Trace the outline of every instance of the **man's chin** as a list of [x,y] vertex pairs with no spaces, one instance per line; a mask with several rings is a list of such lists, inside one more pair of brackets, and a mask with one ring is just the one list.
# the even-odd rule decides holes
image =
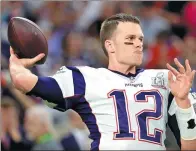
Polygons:
[[134,66],[132,67],[137,66],[141,66],[142,62],[142,60],[138,60],[132,61],[128,62],[130,61],[121,60],[123,61],[119,61],[119,63],[129,66]]
[[142,62],[134,62],[136,63],[132,63],[128,64],[131,66],[135,66],[137,67],[141,66]]
[[137,67],[138,67],[142,65],[142,62],[140,62],[135,65]]
[[142,65],[142,60],[139,59],[134,62],[134,66],[138,66],[137,67]]

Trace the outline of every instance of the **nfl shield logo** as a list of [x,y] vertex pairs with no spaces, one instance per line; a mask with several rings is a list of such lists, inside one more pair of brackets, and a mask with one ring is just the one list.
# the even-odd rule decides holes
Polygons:
[[130,81],[131,83],[135,82],[135,77],[130,77]]

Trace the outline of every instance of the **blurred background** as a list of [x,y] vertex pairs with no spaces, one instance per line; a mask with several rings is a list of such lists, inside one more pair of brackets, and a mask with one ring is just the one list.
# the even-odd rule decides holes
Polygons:
[[[129,13],[137,16],[141,20],[141,24],[144,34],[144,58],[142,67],[147,68],[166,69],[166,62],[173,64],[173,59],[176,57],[184,64],[185,59],[189,59],[192,68],[196,70],[196,2],[178,1],[147,2],[99,1],[13,1],[1,1],[1,120],[0,134],[1,138],[1,148],[4,150],[10,150],[14,149],[25,150],[52,149],[61,150],[59,149],[76,150],[89,150],[91,141],[88,137],[89,133],[81,119],[75,112],[70,110],[66,113],[53,110],[45,106],[40,98],[32,97],[28,97],[22,94],[13,88],[10,79],[8,70],[9,50],[9,43],[7,37],[7,28],[10,18],[17,16],[28,18],[37,24],[42,30],[47,38],[49,51],[47,60],[44,65],[33,67],[32,72],[38,75],[48,76],[54,74],[62,65],[71,66],[75,66],[88,65],[96,68],[101,67],[107,67],[108,61],[101,48],[99,37],[99,32],[102,21],[113,14],[120,13]],[[176,149],[176,144],[170,131],[168,129],[168,139],[165,143],[169,149]],[[196,89],[196,77],[193,86]],[[52,107],[54,104],[48,104]]]

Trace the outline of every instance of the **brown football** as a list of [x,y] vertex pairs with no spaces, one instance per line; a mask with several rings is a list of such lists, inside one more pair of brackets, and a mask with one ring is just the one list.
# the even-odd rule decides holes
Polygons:
[[43,64],[46,60],[48,52],[48,46],[46,38],[41,30],[36,24],[29,20],[25,18],[19,17],[12,17],[8,25],[8,39],[12,48],[13,48],[15,53],[16,53],[19,58],[32,58],[36,56],[41,53],[43,53],[45,54],[44,58],[43,58],[35,64]]

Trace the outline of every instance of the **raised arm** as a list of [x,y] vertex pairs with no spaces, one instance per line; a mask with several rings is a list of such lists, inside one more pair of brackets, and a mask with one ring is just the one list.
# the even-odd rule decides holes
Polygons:
[[34,95],[46,100],[53,101],[59,100],[59,101],[63,99],[63,96],[60,88],[56,80],[50,77],[39,77],[31,72],[31,71],[27,68],[32,66],[43,57],[44,57],[44,54],[41,54],[32,59],[18,59],[13,50],[10,47],[10,55],[11,53],[10,60],[9,69],[12,81],[13,84],[15,88],[19,90],[25,94]]
[[[39,77],[32,73],[26,68],[32,66],[36,61],[40,60],[43,56],[43,53],[38,56],[32,59],[18,59],[16,55],[13,52],[13,50],[9,50],[11,51],[10,64],[10,73],[13,85],[19,90],[28,95],[34,95],[40,97],[44,100],[46,100],[53,103],[53,106],[58,109],[63,110],[70,108],[81,99],[79,98],[85,95],[85,88],[86,84],[85,83],[84,78],[80,70],[74,67],[63,67],[54,75],[50,77]],[[71,100],[72,101],[67,101],[67,100]]]
[[12,81],[12,82],[16,89],[20,90],[21,92],[26,93],[30,91],[34,87],[38,80],[38,77],[34,74],[28,69],[26,68],[33,66],[37,61],[41,60],[44,56],[44,54],[41,54],[35,57],[36,58],[28,59],[18,59],[16,55],[15,54],[11,47],[10,49],[10,55],[9,68],[10,74]]
[[[190,90],[192,85],[195,73],[195,71],[191,69],[191,68],[187,59],[185,62],[185,69],[176,58],[174,61],[177,66],[179,70],[177,70],[168,64],[167,65],[168,69],[170,70],[168,75],[169,85],[169,86],[174,97],[175,102],[173,102],[173,108],[171,105],[169,112],[173,109],[175,110],[176,118],[178,125],[180,133],[181,141],[181,149],[184,150],[195,150],[196,148],[196,114],[194,110],[193,104],[196,103],[196,99],[191,95],[194,93],[189,93]],[[175,76],[175,80],[173,79],[173,75]]]

